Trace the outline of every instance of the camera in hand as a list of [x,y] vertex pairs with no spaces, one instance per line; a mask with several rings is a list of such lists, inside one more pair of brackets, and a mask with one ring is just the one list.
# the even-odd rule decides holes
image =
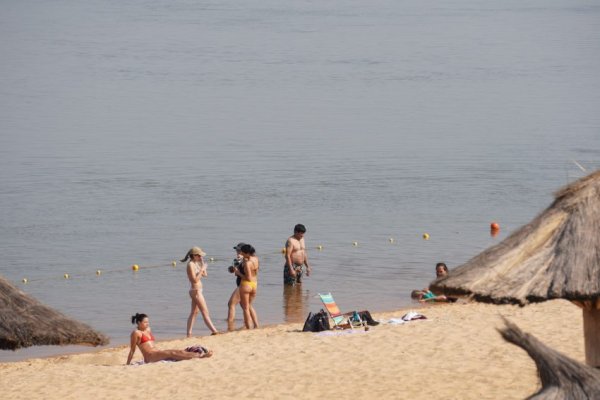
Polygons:
[[241,272],[242,261],[241,260],[236,258],[233,262],[233,265],[229,266],[228,269],[228,270],[230,273],[234,273],[235,269],[239,270]]

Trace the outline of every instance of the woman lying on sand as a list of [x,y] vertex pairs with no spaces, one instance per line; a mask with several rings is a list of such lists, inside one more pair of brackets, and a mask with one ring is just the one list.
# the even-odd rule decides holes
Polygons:
[[137,325],[137,329],[131,333],[131,345],[129,354],[127,360],[127,365],[130,365],[137,345],[144,356],[144,363],[149,363],[164,360],[174,360],[176,361],[211,357],[213,353],[211,350],[207,350],[200,346],[191,347],[185,350],[159,350],[154,345],[155,339],[151,331],[147,314],[137,314],[132,317],[132,323]]

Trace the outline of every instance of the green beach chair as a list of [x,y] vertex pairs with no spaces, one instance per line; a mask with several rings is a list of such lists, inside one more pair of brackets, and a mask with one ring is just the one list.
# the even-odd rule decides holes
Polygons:
[[359,314],[355,311],[344,313],[341,312],[334,299],[331,293],[322,294],[318,294],[330,317],[334,323],[334,329],[354,329],[354,327],[366,327],[367,325],[366,321],[363,321]]

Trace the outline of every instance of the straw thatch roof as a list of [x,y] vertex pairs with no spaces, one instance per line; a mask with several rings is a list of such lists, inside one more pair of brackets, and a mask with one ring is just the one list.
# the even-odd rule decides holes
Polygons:
[[0,276],[0,349],[7,350],[15,350],[22,347],[27,347],[35,345],[53,345],[84,344],[96,346],[108,344],[109,340],[106,336],[94,331],[91,327],[65,316],[19,290]]
[[576,302],[588,309],[600,308],[600,170],[565,187],[557,192],[554,203],[533,220],[513,233],[500,243],[484,251],[466,263],[451,271],[447,276],[432,282],[432,289],[450,295],[464,295],[473,297],[477,301],[496,303],[510,303],[524,305],[530,302],[539,302],[551,299],[562,298]]
[[523,332],[514,324],[505,319],[506,327],[499,331],[505,340],[524,349],[535,362],[537,367],[542,386],[541,390],[528,398],[539,400],[565,400],[596,399],[600,398],[600,370],[583,364],[572,359],[548,347],[531,335]]

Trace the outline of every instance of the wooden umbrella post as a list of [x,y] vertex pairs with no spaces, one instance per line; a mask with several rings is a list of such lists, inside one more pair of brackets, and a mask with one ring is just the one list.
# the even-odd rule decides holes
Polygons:
[[598,304],[596,301],[596,307],[583,307],[583,322],[586,360],[586,364],[593,367],[600,368],[600,310],[597,306]]

